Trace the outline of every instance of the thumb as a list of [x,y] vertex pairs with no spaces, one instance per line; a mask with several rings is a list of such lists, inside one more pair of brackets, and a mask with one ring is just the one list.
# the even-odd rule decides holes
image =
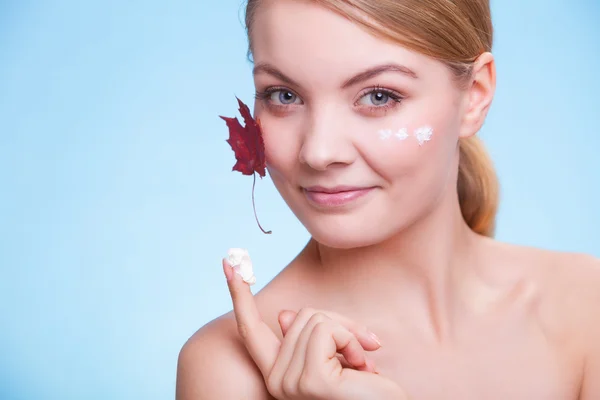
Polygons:
[[297,314],[296,312],[289,310],[283,310],[279,313],[278,320],[278,321],[280,325],[283,336],[285,336],[293,323],[295,321]]

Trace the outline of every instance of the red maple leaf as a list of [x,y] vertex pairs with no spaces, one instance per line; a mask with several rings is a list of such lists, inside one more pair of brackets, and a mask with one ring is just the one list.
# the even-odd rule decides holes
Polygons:
[[231,147],[235,154],[236,162],[231,171],[238,171],[245,175],[253,175],[252,198],[254,212],[256,221],[263,233],[270,234],[272,231],[265,231],[261,226],[256,215],[256,211],[254,197],[254,191],[256,180],[256,172],[262,179],[266,174],[266,163],[264,141],[262,136],[262,132],[259,120],[254,120],[247,105],[244,104],[240,99],[236,97],[239,105],[239,111],[244,120],[245,127],[241,125],[236,117],[233,118],[220,116],[225,122],[229,130],[229,137],[226,141]]

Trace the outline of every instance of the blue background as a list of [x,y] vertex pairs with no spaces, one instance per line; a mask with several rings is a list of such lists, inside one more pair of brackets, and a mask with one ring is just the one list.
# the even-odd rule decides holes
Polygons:
[[[177,354],[184,341],[203,324],[231,308],[219,261],[229,247],[249,247],[258,269],[258,290],[303,248],[308,236],[282,201],[268,178],[257,183],[256,198],[260,221],[273,235],[262,235],[255,224],[251,201],[251,178],[232,172],[233,154],[226,142],[227,130],[219,115],[236,116],[235,94],[251,105],[253,93],[251,66],[247,61],[242,6],[239,0],[199,1],[1,1],[0,9],[0,400],[58,399],[173,399]],[[497,237],[503,241],[600,255],[600,177],[599,138],[600,4],[595,0],[498,0],[493,2],[498,72],[498,92],[482,134],[495,161],[503,190]]]

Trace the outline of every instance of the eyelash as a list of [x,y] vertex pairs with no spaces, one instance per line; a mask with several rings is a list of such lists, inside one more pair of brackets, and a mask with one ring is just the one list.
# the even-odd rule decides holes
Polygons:
[[[405,98],[405,96],[395,91],[377,85],[377,86],[366,89],[361,93],[358,99],[355,103],[355,106],[364,96],[379,93],[387,95],[389,97],[390,101],[381,106],[366,106],[369,112],[382,112],[386,113],[400,104]],[[270,99],[273,93],[281,92],[285,91],[293,94],[299,97],[296,93],[284,87],[270,87],[262,91],[256,91],[255,98],[265,103],[269,107],[276,111],[285,111],[295,104],[283,105],[276,105],[272,103]]]

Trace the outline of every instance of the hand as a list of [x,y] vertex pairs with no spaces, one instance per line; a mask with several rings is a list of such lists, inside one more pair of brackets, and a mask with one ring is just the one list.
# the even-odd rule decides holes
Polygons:
[[[364,350],[374,350],[379,347],[372,337],[349,321],[333,314],[306,309],[295,315],[286,312],[281,314],[279,319],[284,335],[283,343],[262,320],[249,287],[223,259],[223,266],[231,296],[239,333],[246,348],[262,374],[270,394],[279,400],[289,400],[293,399],[362,400],[370,399],[403,400],[407,399],[402,389],[392,381],[374,373],[374,365],[367,357]],[[346,365],[337,357],[338,352],[342,355]]]
[[[287,338],[288,347],[296,343],[290,338],[299,336],[296,331],[287,336],[294,322],[300,329],[308,324],[302,321],[307,321],[311,318],[320,318],[331,319],[339,323],[356,337],[362,349],[348,346],[336,355],[338,359],[344,368],[351,368],[369,372],[378,373],[374,363],[369,358],[365,356],[362,350],[371,351],[378,350],[381,346],[379,340],[376,335],[365,328],[361,327],[352,321],[338,314],[331,312],[320,311],[309,308],[303,308],[299,313],[289,310],[284,310],[280,312],[278,320],[283,336]],[[351,360],[359,360],[352,363]],[[358,352],[352,350],[357,350]]]

